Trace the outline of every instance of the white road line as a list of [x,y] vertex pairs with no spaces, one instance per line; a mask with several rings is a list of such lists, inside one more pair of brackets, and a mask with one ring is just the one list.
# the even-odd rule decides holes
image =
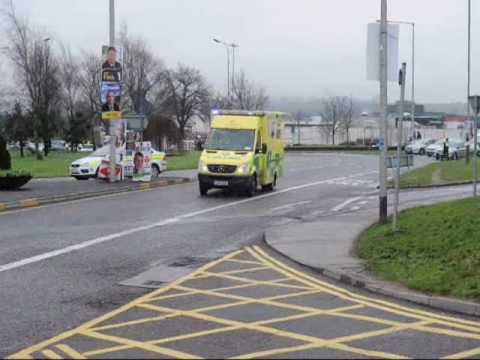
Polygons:
[[354,206],[349,210],[353,211],[357,211],[361,209],[362,208],[358,206]]
[[345,207],[352,203],[357,201],[363,199],[363,197],[356,197],[345,201],[332,209],[333,212],[337,212],[341,210]]
[[293,208],[303,205],[309,204],[313,202],[311,200],[309,201],[305,201],[289,204],[281,206],[274,208],[271,209],[272,212],[276,212],[282,210]]
[[[266,194],[213,207],[193,212],[178,216],[148,225],[134,228],[94,239],[60,249],[48,252],[3,265],[0,265],[0,273],[15,269],[62,255],[77,251],[96,245],[140,232],[176,223],[182,220],[228,208],[275,196],[324,184],[335,179],[324,180],[292,187]],[[365,176],[373,172],[367,172],[351,175],[350,178],[356,177]]]
[[363,201],[359,202],[359,205],[364,205],[368,204],[368,201]]

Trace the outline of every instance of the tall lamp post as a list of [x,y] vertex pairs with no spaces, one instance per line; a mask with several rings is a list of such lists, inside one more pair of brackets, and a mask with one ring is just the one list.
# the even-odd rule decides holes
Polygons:
[[[231,95],[230,97],[231,89],[235,89],[235,52],[239,45],[235,43],[229,43],[222,40],[218,37],[216,37],[212,40],[217,43],[225,46],[227,53],[227,98],[230,103]],[[230,72],[230,50],[231,48],[233,57],[232,61],[233,65],[232,74]]]
[[[109,179],[111,183],[114,183],[116,179],[116,136],[115,129],[111,121],[110,123],[110,136],[111,140],[110,145],[110,174]],[[115,0],[109,0],[109,42],[110,46],[115,46]]]
[[478,136],[478,118],[480,111],[480,95],[476,95],[474,96],[469,96],[469,103],[472,108],[474,112],[474,149],[473,174],[474,178],[473,185],[474,197],[478,196],[477,195],[478,172],[477,160],[476,160],[478,145],[477,134]]

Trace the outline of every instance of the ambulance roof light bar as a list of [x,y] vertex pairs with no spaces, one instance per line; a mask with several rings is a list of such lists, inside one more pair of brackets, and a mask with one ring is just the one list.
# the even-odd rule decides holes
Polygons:
[[215,116],[223,115],[244,116],[256,116],[256,117],[260,116],[264,116],[267,114],[263,111],[255,111],[235,110],[224,110],[214,109],[216,110],[212,110],[212,115]]

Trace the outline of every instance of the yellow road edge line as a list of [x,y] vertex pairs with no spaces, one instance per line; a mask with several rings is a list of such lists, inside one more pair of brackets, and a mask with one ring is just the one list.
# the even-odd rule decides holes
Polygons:
[[[457,319],[450,317],[439,315],[425,311],[407,308],[406,307],[385,301],[375,299],[352,293],[349,291],[321,281],[298,271],[284,264],[268,255],[258,246],[254,246],[255,250],[260,254],[275,264],[279,264],[276,268],[282,267],[311,281],[324,287],[332,289],[341,293],[346,294],[352,298],[371,302],[370,307],[376,307],[375,303],[385,306],[404,311],[403,316],[412,317],[419,319],[426,317],[436,320],[434,321],[445,325],[455,327],[462,324],[467,325],[471,325],[478,329],[480,323],[461,319]],[[449,323],[449,321],[453,322]],[[455,325],[451,324],[455,323]]]
[[36,352],[73,335],[96,325],[128,310],[148,299],[159,295],[173,288],[177,285],[191,278],[200,272],[202,272],[220,263],[226,259],[242,254],[245,250],[238,250],[222,258],[216,260],[203,266],[191,273],[183,277],[178,279],[164,288],[157,290],[138,298],[131,302],[111,312],[85,323],[76,328],[56,336],[52,338],[22,350],[8,357],[14,359],[20,358],[21,359],[29,356],[29,354]]
[[19,203],[22,208],[31,208],[38,207],[40,206],[40,202],[35,198],[31,198],[33,199],[28,199],[20,200]]
[[409,359],[406,356],[389,353],[353,347],[347,345],[345,344],[335,343],[333,344],[328,344],[324,347],[327,347],[333,349],[365,356],[368,358],[372,358],[377,357],[381,359]]
[[0,212],[5,211],[7,208],[6,204],[2,203],[0,203]]
[[68,355],[69,358],[73,359],[77,359],[81,360],[86,359],[86,357],[78,352],[76,350],[69,346],[65,344],[59,344],[55,347],[64,353]]

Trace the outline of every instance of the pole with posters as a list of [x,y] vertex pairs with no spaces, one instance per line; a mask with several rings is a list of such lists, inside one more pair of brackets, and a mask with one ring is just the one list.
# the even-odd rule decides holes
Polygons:
[[[114,121],[112,118],[110,125],[110,134],[111,138],[110,147],[110,181],[111,183],[115,182],[116,176],[115,171],[116,173],[116,150],[115,146],[116,142],[115,135],[115,130],[112,121]],[[115,0],[110,0],[109,5],[110,24],[109,29],[109,42],[111,47],[113,47],[115,43]],[[103,68],[102,70],[102,79],[103,77]]]
[[406,78],[406,63],[403,63],[400,71],[399,78],[399,83],[401,87],[401,93],[397,131],[397,161],[396,165],[395,188],[394,213],[393,216],[393,231],[395,232],[399,230],[398,223],[399,194],[400,188],[400,163],[403,133],[404,109],[405,94]]

